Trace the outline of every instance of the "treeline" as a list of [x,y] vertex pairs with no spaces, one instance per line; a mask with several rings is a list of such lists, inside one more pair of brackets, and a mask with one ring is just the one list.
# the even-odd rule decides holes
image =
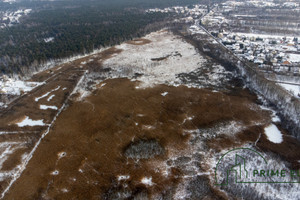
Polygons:
[[246,62],[240,59],[230,51],[226,49],[222,45],[218,44],[214,44],[207,42],[210,38],[206,35],[206,37],[202,35],[201,39],[194,35],[182,35],[180,29],[183,30],[187,27],[177,25],[177,28],[173,28],[173,32],[182,36],[189,42],[193,44],[198,50],[208,49],[210,51],[203,51],[203,53],[215,59],[220,63],[228,70],[232,71],[238,74],[243,78],[245,85],[257,94],[262,95],[268,102],[272,106],[280,113],[282,122],[281,125],[289,131],[294,136],[300,141],[300,101],[283,88],[278,85],[272,81],[269,81],[256,67],[251,65],[251,63]]
[[184,2],[177,0],[166,0],[161,2],[157,0],[152,1],[138,0],[102,0],[100,1],[65,1],[43,2],[22,2],[15,5],[19,8],[33,8],[33,13],[22,18],[19,25],[14,26],[0,30],[0,74],[21,74],[24,68],[31,66],[37,66],[45,62],[50,59],[59,59],[71,56],[75,54],[88,53],[97,48],[116,44],[134,37],[138,37],[144,33],[143,29],[152,23],[166,20],[171,14],[157,13],[145,13],[144,9],[150,7],[163,7],[177,5],[186,5],[199,2],[194,0],[187,0]]

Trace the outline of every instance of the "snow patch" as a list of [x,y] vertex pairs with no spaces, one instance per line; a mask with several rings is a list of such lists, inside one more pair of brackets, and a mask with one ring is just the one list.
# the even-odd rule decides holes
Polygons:
[[145,177],[141,180],[141,184],[142,183],[145,185],[152,186],[153,185],[152,178],[152,177],[147,178],[149,177]]
[[277,123],[275,122],[280,122],[281,121],[277,114],[275,110],[272,109],[262,105],[258,106],[263,110],[267,110],[272,112],[271,118],[272,116],[272,122]]
[[30,119],[27,115],[24,120],[22,122],[16,123],[19,127],[32,126],[43,126],[45,125],[43,121],[44,120],[34,120]]
[[127,180],[131,177],[128,175],[119,175],[118,177],[118,181]]
[[272,124],[264,128],[265,132],[265,135],[266,133],[267,137],[271,142],[276,143],[278,144],[283,142],[283,139],[282,134],[279,129],[278,129],[276,125]]
[[290,84],[280,83],[278,84],[286,90],[290,92],[295,96],[296,96],[300,97],[300,96],[297,95],[300,95],[300,86],[298,85]]
[[[35,100],[37,103],[40,99],[47,97],[52,92],[56,91],[60,89],[60,86],[58,86],[58,87],[50,91],[50,92],[45,93],[45,94],[39,97],[36,97]],[[50,98],[50,97],[49,98]],[[50,99],[51,100],[51,99]]]
[[114,57],[109,58],[103,63],[104,67],[110,68],[114,71],[108,76],[112,76],[109,78],[120,77],[135,77],[136,73],[144,75],[135,78],[136,80],[141,82],[137,89],[151,87],[158,84],[177,85],[182,81],[175,75],[182,73],[188,73],[193,71],[202,66],[206,61],[206,59],[200,55],[192,45],[184,41],[178,36],[176,36],[169,32],[165,31],[161,31],[148,34],[145,38],[151,40],[152,42],[146,45],[138,45],[134,46],[126,43],[116,46],[116,48],[124,50]]
[[51,93],[49,92],[48,92],[43,95],[39,97],[36,97],[35,100],[37,102],[41,99],[46,97]]
[[36,87],[41,85],[45,83],[33,82],[29,82],[17,80],[15,80],[7,78],[1,78],[0,76],[0,93],[15,95],[20,95],[25,92],[29,92],[30,91]]
[[40,105],[40,109],[45,110],[50,109],[57,110],[59,109],[55,106],[54,106]]
[[300,54],[289,54],[289,58],[291,62],[298,63],[300,62]]
[[47,101],[51,101],[52,98],[56,96],[55,95],[51,95],[47,100]]
[[169,92],[165,92],[160,94],[163,96],[166,96],[168,93]]
[[46,43],[48,43],[54,40],[54,37],[48,37],[50,38],[45,38],[44,41]]

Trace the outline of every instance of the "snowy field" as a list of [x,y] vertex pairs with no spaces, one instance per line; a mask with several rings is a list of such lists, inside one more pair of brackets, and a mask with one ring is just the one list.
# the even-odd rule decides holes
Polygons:
[[1,80],[0,78],[0,93],[4,94],[17,95],[31,91],[34,88],[43,84],[45,83],[32,82],[22,81],[21,80],[9,79]]
[[277,39],[281,39],[285,37],[289,40],[291,40],[295,37],[289,37],[289,36],[287,37],[283,35],[277,35],[265,34],[249,33],[242,33],[236,32],[233,34],[240,36],[245,36],[250,38],[253,37],[258,38],[256,37],[267,39],[271,39],[275,38]]
[[300,61],[300,54],[289,54],[290,61],[294,63],[299,63]]
[[[196,70],[204,65],[206,61],[196,50],[193,46],[187,43],[180,38],[166,31],[160,31],[149,34],[144,38],[152,41],[151,43],[143,45],[133,45],[125,43],[115,47],[118,49],[122,49],[122,52],[109,59],[104,62],[104,67],[109,67],[120,72],[124,76],[133,77],[135,73],[141,74],[143,75],[132,80],[137,80],[142,82],[139,88],[144,88],[153,86],[157,84],[178,85],[180,84],[180,80],[175,76],[181,73],[188,73]],[[120,74],[115,76],[117,77],[121,75]]]
[[[29,92],[33,89],[46,83],[43,82],[33,82],[23,81],[11,78],[4,77],[6,78],[0,77],[0,94],[4,95],[13,96],[19,96],[25,94]],[[0,107],[6,107],[7,102],[1,102],[4,101],[0,99]]]
[[[77,62],[79,67],[88,66],[91,61],[93,67],[82,70],[82,76],[76,80],[77,84],[70,94],[80,93],[79,99],[84,99],[84,101],[74,103],[79,105],[76,109],[68,104],[57,105],[56,101],[60,96],[57,90],[66,90],[66,85],[52,85],[30,98],[39,113],[58,112],[50,123],[43,115],[37,117],[26,113],[20,120],[14,122],[15,125],[29,129],[43,127],[47,128],[30,153],[24,154],[21,160],[21,165],[14,169],[9,176],[14,178],[2,194],[3,195],[8,191],[10,187],[20,176],[42,140],[49,132],[57,117],[62,111],[67,112],[70,108],[76,110],[82,106],[84,112],[88,112],[86,116],[93,116],[93,114],[106,109],[106,105],[98,104],[104,102],[105,96],[94,99],[98,95],[111,93],[118,86],[109,82],[100,83],[105,79],[125,77],[130,78],[132,82],[125,80],[130,84],[137,81],[128,92],[132,92],[138,99],[142,93],[155,88],[151,87],[161,84],[172,86],[184,85],[195,88],[208,88],[212,91],[205,96],[193,99],[194,93],[189,98],[189,104],[185,107],[204,101],[203,112],[207,107],[210,113],[217,107],[211,102],[218,100],[220,107],[216,112],[216,117],[223,109],[225,114],[233,114],[219,121],[211,127],[199,126],[192,124],[209,116],[199,111],[199,116],[191,111],[178,121],[168,120],[154,124],[144,122],[153,117],[148,113],[138,112],[137,117],[132,119],[142,121],[133,121],[134,129],[139,128],[148,134],[155,133],[164,123],[175,122],[174,131],[178,124],[182,127],[182,136],[188,136],[186,149],[179,151],[176,147],[167,149],[168,153],[166,160],[153,161],[151,169],[158,170],[152,174],[144,174],[142,178],[136,179],[126,171],[121,173],[117,176],[118,182],[123,183],[127,181],[135,180],[146,188],[150,189],[158,184],[156,173],[161,170],[166,180],[176,167],[182,171],[182,182],[179,184],[173,199],[201,199],[192,197],[200,191],[204,192],[203,195],[210,191],[209,185],[213,183],[213,170],[216,165],[217,158],[227,151],[218,152],[213,145],[223,145],[221,138],[227,138],[231,141],[235,141],[242,132],[249,130],[250,134],[256,134],[256,129],[252,132],[252,127],[261,126],[262,131],[256,141],[252,139],[245,141],[251,145],[245,147],[254,149],[258,141],[263,137],[273,145],[281,145],[286,142],[286,138],[277,123],[281,121],[273,110],[269,120],[250,120],[246,123],[238,120],[239,110],[233,111],[239,107],[247,105],[247,109],[241,111],[247,115],[248,106],[256,110],[261,110],[256,104],[250,105],[248,101],[240,102],[249,97],[238,99],[234,96],[227,96],[223,91],[219,93],[214,86],[222,85],[232,77],[232,73],[225,70],[223,66],[203,57],[193,46],[167,31],[158,31],[144,37],[151,42],[145,44],[139,41],[135,44],[125,43],[114,47],[122,51],[115,53],[102,63],[100,75],[103,79],[92,79],[95,72],[89,73],[94,69],[94,65],[97,61],[97,57],[84,61]],[[157,100],[168,103],[171,109],[165,109],[165,113],[183,105],[181,101],[176,102],[175,90],[181,89],[180,94],[185,90],[196,91],[185,87],[176,87],[157,86],[164,88],[157,93]],[[277,186],[269,185],[265,187],[258,185],[250,185],[251,192],[257,196],[264,194],[264,190],[270,190],[268,198],[274,196],[280,199],[284,196],[284,190],[278,191]],[[11,82],[8,88],[15,84],[22,88],[11,91],[3,90],[10,93],[19,94],[29,91],[43,83],[37,83],[6,81]],[[298,184],[285,186],[290,190],[289,199],[297,199],[299,188]],[[272,165],[286,168],[285,163],[271,156],[265,155]],[[225,192],[237,194],[244,192],[248,189],[243,186],[227,188]],[[9,155],[22,146],[12,147],[8,145],[3,146],[4,155]],[[63,169],[52,168],[50,174],[58,178],[64,176]],[[72,153],[59,149],[58,160]],[[258,160],[254,158],[249,160],[247,167],[251,170]],[[85,164],[79,166],[78,171],[83,175],[87,175]],[[118,111],[107,107],[110,116],[118,116]],[[86,90],[90,81],[97,84],[97,88]],[[106,102],[118,99],[119,92]],[[60,188],[63,193],[68,193],[71,188]],[[91,95],[92,90],[99,89],[100,93]],[[108,148],[101,139],[104,145],[96,144],[103,149]],[[263,169],[267,167],[261,162],[258,166]],[[122,140],[118,134],[118,140],[108,139],[112,141]],[[98,122],[105,123],[97,118],[94,119]],[[171,111],[166,117],[173,116]],[[4,172],[0,176],[5,180]],[[230,112],[225,111],[230,105]],[[162,130],[165,131],[167,126],[165,124]],[[144,104],[139,111],[145,109]],[[124,99],[131,100],[126,95]],[[124,118],[122,112],[119,118]],[[89,146],[87,152],[92,152]],[[122,130],[128,127],[127,123]],[[212,97],[211,101],[205,100]],[[73,116],[71,111],[68,116]],[[107,130],[112,129],[111,125]],[[116,101],[116,105],[121,104]],[[64,120],[62,116],[59,120]],[[64,144],[67,140],[62,140]],[[65,106],[69,109],[64,110]],[[213,98],[214,95],[220,95]],[[246,145],[241,143],[237,145]],[[151,109],[155,109],[155,105]],[[56,148],[56,144],[52,146]]]
[[293,94],[294,96],[299,97],[300,97],[299,94],[300,96],[300,85],[290,84],[283,83],[279,83],[279,85],[285,89]]

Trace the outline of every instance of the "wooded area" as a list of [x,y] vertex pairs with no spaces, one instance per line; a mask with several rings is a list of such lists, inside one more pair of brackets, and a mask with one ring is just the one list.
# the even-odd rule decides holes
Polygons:
[[104,1],[78,1],[30,2],[23,2],[13,5],[2,3],[8,9],[13,9],[13,6],[20,8],[34,8],[31,14],[21,18],[20,24],[5,28],[0,30],[0,73],[5,74],[23,74],[21,68],[36,67],[50,59],[59,59],[69,57],[76,54],[87,53],[101,47],[117,44],[123,41],[138,37],[145,33],[144,29],[147,25],[165,20],[171,14],[157,13],[147,13],[143,11],[150,7],[162,7],[176,5],[186,5],[198,2],[194,0],[188,0],[183,2],[178,0],[153,1],[135,0],[116,0],[110,1],[106,0]]

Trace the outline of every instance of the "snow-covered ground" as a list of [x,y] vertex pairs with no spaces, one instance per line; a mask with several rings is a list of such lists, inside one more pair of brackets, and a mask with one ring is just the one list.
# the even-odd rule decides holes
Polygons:
[[50,109],[57,110],[59,109],[55,106],[41,105],[40,104],[40,109],[45,110]]
[[51,101],[55,96],[56,95],[51,95],[47,100],[47,101]]
[[144,177],[141,181],[141,183],[145,185],[152,186],[153,185],[152,181],[152,177]]
[[300,61],[300,54],[290,54],[288,55],[291,62],[295,63],[299,63]]
[[[57,86],[56,88],[46,93],[41,96],[35,98],[36,103],[37,102],[41,99],[45,98],[46,97],[51,93],[56,91],[60,89],[60,86]],[[46,100],[49,101],[53,98],[53,95],[51,96]]]
[[15,95],[19,95],[25,92],[29,92],[30,91],[34,88],[43,84],[45,83],[34,82],[30,82],[18,80],[11,79],[7,78],[8,79],[0,79],[0,93],[5,94]]
[[9,3],[16,2],[16,0],[3,0],[3,2]]
[[[123,77],[128,77],[132,78],[136,73],[141,75],[132,79],[137,80],[142,82],[137,88],[142,88],[151,87],[158,84],[164,84],[177,86],[183,84],[178,75],[184,73],[189,73],[202,68],[206,65],[207,61],[202,55],[200,55],[192,45],[182,40],[180,37],[176,36],[169,32],[165,31],[160,31],[149,34],[144,38],[153,42],[142,45],[133,45],[125,43],[115,47],[124,50],[119,54],[117,54],[104,62],[104,66],[112,68],[115,72],[110,78]],[[220,79],[221,71],[223,74],[224,70],[223,67],[215,65],[211,71],[216,73],[208,75],[208,81],[216,82]],[[194,85],[187,84],[192,87]],[[199,87],[198,85],[194,87]]]
[[276,38],[277,39],[281,39],[285,37],[287,38],[285,39],[291,40],[294,38],[292,37],[291,37],[283,35],[273,34],[275,35],[268,34],[264,34],[250,33],[246,33],[234,32],[235,35],[241,36],[245,36],[251,38],[251,37],[268,39],[272,39]]
[[54,37],[50,37],[48,38],[44,38],[44,42],[47,43],[52,42],[54,39]]
[[278,83],[279,85],[285,89],[293,94],[294,96],[299,97],[300,97],[299,94],[300,96],[300,85],[290,84],[282,83]]
[[271,124],[269,126],[265,127],[265,133],[267,136],[267,137],[271,142],[276,143],[282,143],[283,139],[282,137],[282,133],[280,131],[276,126],[277,125]]
[[2,17],[2,21],[5,23],[0,24],[0,28],[4,28],[8,26],[12,26],[19,23],[19,20],[22,16],[27,15],[31,12],[32,12],[32,9],[21,9],[13,12],[9,11],[8,11],[1,13],[0,13]]
[[27,115],[25,118],[25,119],[18,123],[16,123],[19,127],[32,126],[43,126],[45,125],[43,121],[44,120],[34,120],[30,119]]

